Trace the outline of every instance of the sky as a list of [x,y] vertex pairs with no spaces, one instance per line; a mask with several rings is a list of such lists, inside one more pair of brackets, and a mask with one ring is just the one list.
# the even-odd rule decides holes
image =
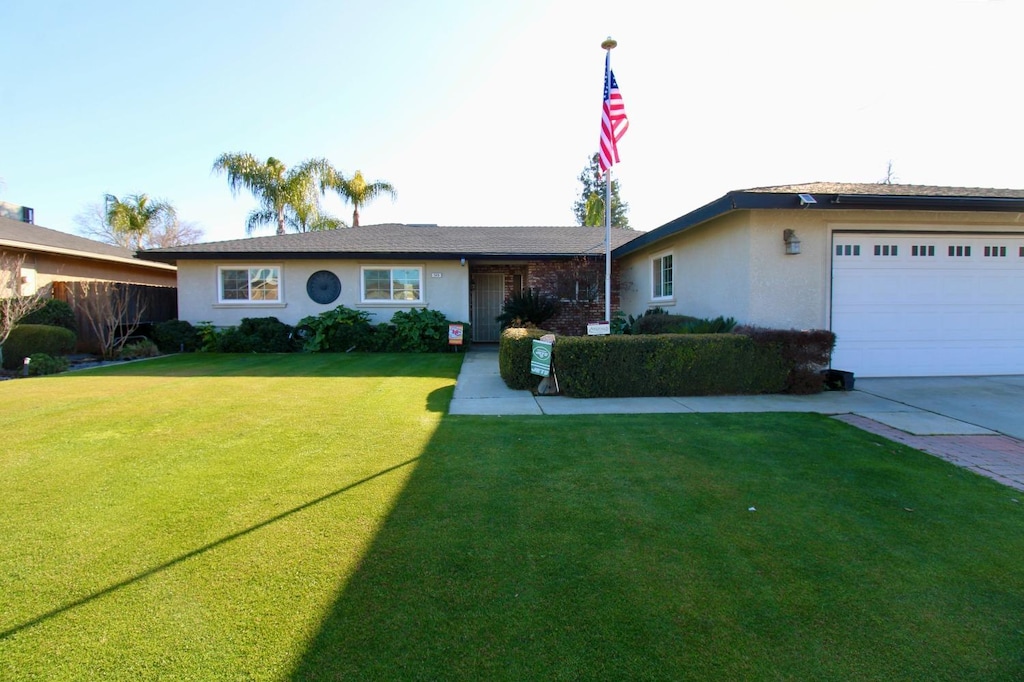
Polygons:
[[[435,223],[445,225],[571,225],[579,175],[598,145],[605,55],[600,43],[609,35],[619,41],[610,58],[631,125],[619,144],[621,163],[613,167],[634,228],[648,231],[736,189],[806,182],[876,182],[885,177],[890,160],[896,180],[906,184],[1024,188],[1024,141],[1017,98],[1024,3],[1016,0],[759,1],[533,0],[318,1],[218,0],[159,2],[2,0],[0,12],[0,201],[34,207],[36,224],[75,233],[75,217],[110,194],[143,193],[172,202],[181,218],[202,226],[206,241],[240,238],[255,200],[244,191],[233,197],[225,177],[211,173],[212,161],[225,152],[247,152],[291,164],[323,156],[341,171],[389,181],[397,188],[397,201],[382,198],[361,209],[361,223]],[[326,210],[350,221],[352,210],[329,195]]]

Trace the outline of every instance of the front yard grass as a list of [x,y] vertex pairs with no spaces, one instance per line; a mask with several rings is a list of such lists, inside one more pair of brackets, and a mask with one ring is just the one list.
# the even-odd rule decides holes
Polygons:
[[191,355],[51,377],[0,383],[0,679],[41,679],[1024,679],[1024,514],[1018,492],[836,421],[813,415],[641,415],[586,417],[446,417],[459,358],[453,355]]

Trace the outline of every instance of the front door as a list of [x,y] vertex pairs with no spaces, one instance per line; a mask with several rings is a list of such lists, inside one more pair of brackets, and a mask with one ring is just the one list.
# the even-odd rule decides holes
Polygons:
[[474,342],[497,342],[500,337],[501,328],[496,319],[501,313],[504,301],[504,275],[500,273],[496,274],[477,273],[473,277],[474,291],[472,317],[472,337]]

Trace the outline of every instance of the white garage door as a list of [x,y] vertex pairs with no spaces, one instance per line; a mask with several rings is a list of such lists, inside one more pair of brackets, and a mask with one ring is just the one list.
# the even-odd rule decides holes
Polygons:
[[838,335],[832,366],[862,376],[918,376],[1024,374],[1024,235],[894,234],[837,233],[833,235],[832,266],[832,330]]

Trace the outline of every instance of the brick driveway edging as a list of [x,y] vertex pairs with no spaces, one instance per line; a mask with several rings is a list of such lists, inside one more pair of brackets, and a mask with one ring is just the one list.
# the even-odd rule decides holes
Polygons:
[[913,435],[856,414],[834,415],[837,420],[938,457],[1013,488],[1024,491],[1024,442],[1005,435]]

